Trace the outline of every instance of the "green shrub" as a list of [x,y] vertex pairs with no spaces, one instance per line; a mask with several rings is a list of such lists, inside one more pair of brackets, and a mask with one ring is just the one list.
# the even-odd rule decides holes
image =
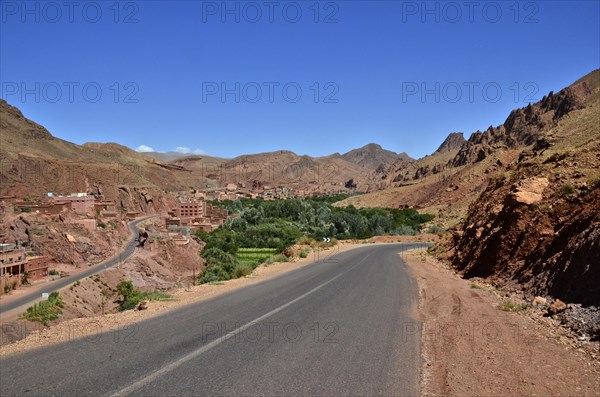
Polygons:
[[289,262],[289,260],[285,255],[281,254],[277,254],[272,257],[273,262]]
[[224,281],[229,280],[231,277],[228,272],[218,265],[209,265],[202,274],[199,280],[200,284],[208,283],[212,283]]
[[59,274],[57,270],[53,269],[50,269],[49,271],[49,275],[57,275]]
[[310,252],[310,249],[306,248],[304,248],[299,251],[299,257],[302,258],[307,258]]
[[575,187],[571,184],[569,183],[565,183],[560,189],[560,193],[565,196],[567,196],[575,193],[576,191]]
[[142,300],[157,301],[173,300],[172,295],[159,291],[140,291],[134,288],[132,282],[128,280],[121,280],[116,287],[116,292],[119,297],[119,307],[121,311],[132,309],[136,307]]
[[50,321],[56,320],[62,313],[63,302],[58,292],[55,291],[50,294],[48,300],[37,303],[27,309],[19,318],[31,321],[39,322],[47,326]]
[[437,225],[430,225],[426,230],[427,233],[436,234],[438,234],[444,232],[444,230],[441,226]]
[[234,278],[239,278],[247,276],[251,274],[253,270],[251,266],[245,265],[240,265],[235,269],[234,274]]
[[408,225],[403,225],[399,227],[397,231],[399,235],[408,235],[412,236],[416,235],[416,232],[414,228]]
[[157,290],[153,291],[146,291],[140,292],[139,291],[141,300],[158,301],[171,301],[176,299],[170,294],[160,291],[155,291]]
[[21,275],[21,282],[24,286],[25,285],[29,284],[29,281],[30,273],[26,271]]
[[300,238],[297,243],[301,245],[306,245],[311,246],[316,243],[316,240],[313,238],[305,235]]

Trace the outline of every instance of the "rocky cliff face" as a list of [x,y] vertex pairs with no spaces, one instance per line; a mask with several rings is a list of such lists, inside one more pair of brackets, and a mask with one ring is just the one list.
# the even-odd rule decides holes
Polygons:
[[454,132],[449,134],[447,138],[443,142],[434,153],[445,153],[450,152],[457,149],[459,150],[466,141],[462,132]]
[[516,164],[491,181],[486,189],[470,207],[465,220],[454,233],[452,264],[467,277],[484,277],[500,285],[514,285],[532,295],[550,295],[568,302],[600,306],[600,175],[598,168],[600,161],[600,73],[597,71],[556,95],[548,95],[538,104],[512,112],[504,126],[486,131],[469,140],[455,159],[460,162],[470,159],[482,149],[485,153],[498,145],[511,146],[529,144],[522,152]]
[[510,114],[502,126],[494,127],[490,126],[485,132],[478,131],[472,134],[467,142],[463,144],[458,153],[450,162],[450,166],[457,167],[479,162],[498,149],[507,148],[520,148],[534,144],[537,140],[543,137],[544,133],[557,125],[558,120],[573,110],[582,108],[587,100],[592,96],[591,82],[584,80],[562,90],[556,96],[552,91],[537,104],[530,104],[526,107],[514,110]]

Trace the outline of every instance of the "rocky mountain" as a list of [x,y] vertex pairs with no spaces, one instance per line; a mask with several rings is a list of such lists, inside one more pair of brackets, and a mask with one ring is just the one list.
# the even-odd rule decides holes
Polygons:
[[450,133],[444,141],[438,148],[434,153],[441,154],[454,151],[460,149],[466,141],[462,132],[454,132]]
[[320,157],[301,156],[289,151],[282,151],[240,156],[233,159],[225,159],[201,155],[184,155],[169,153],[139,153],[116,143],[87,143],[83,145],[74,144],[55,137],[43,127],[24,117],[18,109],[0,100],[0,156],[1,168],[0,195],[37,196],[50,192],[68,192],[83,191],[92,193],[109,200],[116,200],[124,211],[163,212],[171,206],[173,197],[165,192],[222,187],[229,183],[242,183],[248,188],[276,187],[281,186],[304,191],[308,194],[347,191],[374,191],[384,186],[372,175],[376,169],[396,161],[404,161],[410,158],[405,154],[397,154],[373,144],[346,153]]
[[211,156],[203,155],[194,155],[170,151],[168,152],[142,152],[143,155],[159,161],[164,163],[173,162],[185,159],[201,159],[214,162],[225,161],[225,159],[220,158]]
[[141,211],[152,213],[167,210],[172,204],[172,198],[164,193],[164,189],[175,189],[180,186],[179,179],[187,174],[184,170],[154,161],[126,147],[113,143],[89,143],[82,145],[77,145],[55,137],[42,126],[24,117],[18,109],[0,99],[0,195],[14,195],[18,197],[30,197],[42,195],[48,192],[86,192],[93,193],[108,200],[114,200],[123,211]]
[[451,134],[435,153],[415,161],[394,163],[379,172],[377,177],[386,189],[350,198],[339,205],[372,206],[384,206],[388,207],[411,206],[421,208],[438,215],[438,222],[447,227],[456,226],[466,215],[469,204],[484,191],[490,179],[503,172],[530,148],[542,149],[548,145],[546,133],[557,126],[574,111],[581,108],[592,94],[589,80],[599,72],[596,71],[556,94],[550,93],[539,102],[511,112],[504,123],[497,127],[489,127],[485,132],[477,131],[459,145],[462,137],[460,133]]
[[344,190],[347,182],[353,180],[356,185],[356,190],[367,191],[374,188],[369,183],[372,172],[369,168],[350,162],[338,154],[321,157],[302,156],[290,151],[278,151],[266,153],[240,156],[223,163],[213,173],[206,174],[210,178],[217,178],[224,183],[229,183],[240,181],[250,187],[271,186],[284,186],[308,192],[330,192]]
[[[488,155],[492,142],[499,146],[525,144],[516,162],[506,167],[505,172],[492,179],[486,189],[470,206],[466,218],[455,230],[452,245],[451,263],[467,277],[477,276],[486,278],[498,285],[517,285],[531,295],[550,295],[568,302],[600,306],[600,187],[600,71],[596,71],[556,94],[545,96],[540,103],[512,112],[504,128],[487,132],[472,142],[470,147],[477,145]],[[469,159],[470,148],[459,153]]]
[[447,244],[447,259],[466,277],[481,277],[496,285],[522,290],[528,295],[548,295],[572,303],[600,306],[600,93],[600,71],[596,70],[555,94],[551,92],[536,103],[512,111],[502,125],[475,132],[459,146],[461,136],[452,134],[435,153],[410,163],[393,165],[381,173],[383,181],[389,185],[387,189],[346,199],[338,205],[402,207],[413,206],[438,215],[435,223],[453,230],[453,237]]
[[371,143],[360,148],[349,151],[341,156],[344,159],[350,162],[372,170],[375,170],[388,164],[401,160],[410,160],[411,158],[405,153],[398,154],[394,152],[383,149],[379,144]]

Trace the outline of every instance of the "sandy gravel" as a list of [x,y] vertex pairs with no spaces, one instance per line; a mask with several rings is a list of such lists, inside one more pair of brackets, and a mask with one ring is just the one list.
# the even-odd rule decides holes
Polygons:
[[[424,255],[408,254],[409,268],[418,281],[420,292],[420,305],[417,316],[423,321],[422,333],[424,366],[422,384],[422,396],[598,396],[600,389],[600,364],[595,356],[589,354],[590,349],[598,353],[598,343],[565,341],[551,326],[545,326],[535,321],[532,313],[525,312],[519,313],[501,311],[496,307],[502,299],[491,289],[471,288],[472,282],[462,279],[443,264]],[[406,332],[415,332],[409,327]]]

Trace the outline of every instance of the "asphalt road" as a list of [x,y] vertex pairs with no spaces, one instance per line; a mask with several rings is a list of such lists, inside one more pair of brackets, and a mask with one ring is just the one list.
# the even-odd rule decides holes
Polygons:
[[109,260],[99,264],[90,267],[84,271],[75,275],[63,278],[50,282],[43,288],[17,298],[6,303],[0,301],[0,316],[4,313],[13,310],[22,306],[25,308],[34,302],[41,299],[42,293],[49,293],[56,291],[88,276],[93,275],[118,264],[130,257],[133,253],[136,247],[136,240],[139,229],[136,225],[154,216],[148,216],[132,221],[127,225],[132,236],[127,242],[123,249],[117,253]]
[[366,246],[324,258],[319,261],[269,280],[238,289],[212,299],[187,306],[116,331],[99,330],[91,319],[86,330],[74,330],[73,334],[88,336],[64,343],[14,355],[0,360],[0,393],[4,396],[20,395],[37,396],[137,395],[142,396],[252,395],[287,396],[397,395],[416,396],[420,364],[420,334],[411,313],[417,299],[418,291],[398,253],[405,248],[423,246],[392,244]]

